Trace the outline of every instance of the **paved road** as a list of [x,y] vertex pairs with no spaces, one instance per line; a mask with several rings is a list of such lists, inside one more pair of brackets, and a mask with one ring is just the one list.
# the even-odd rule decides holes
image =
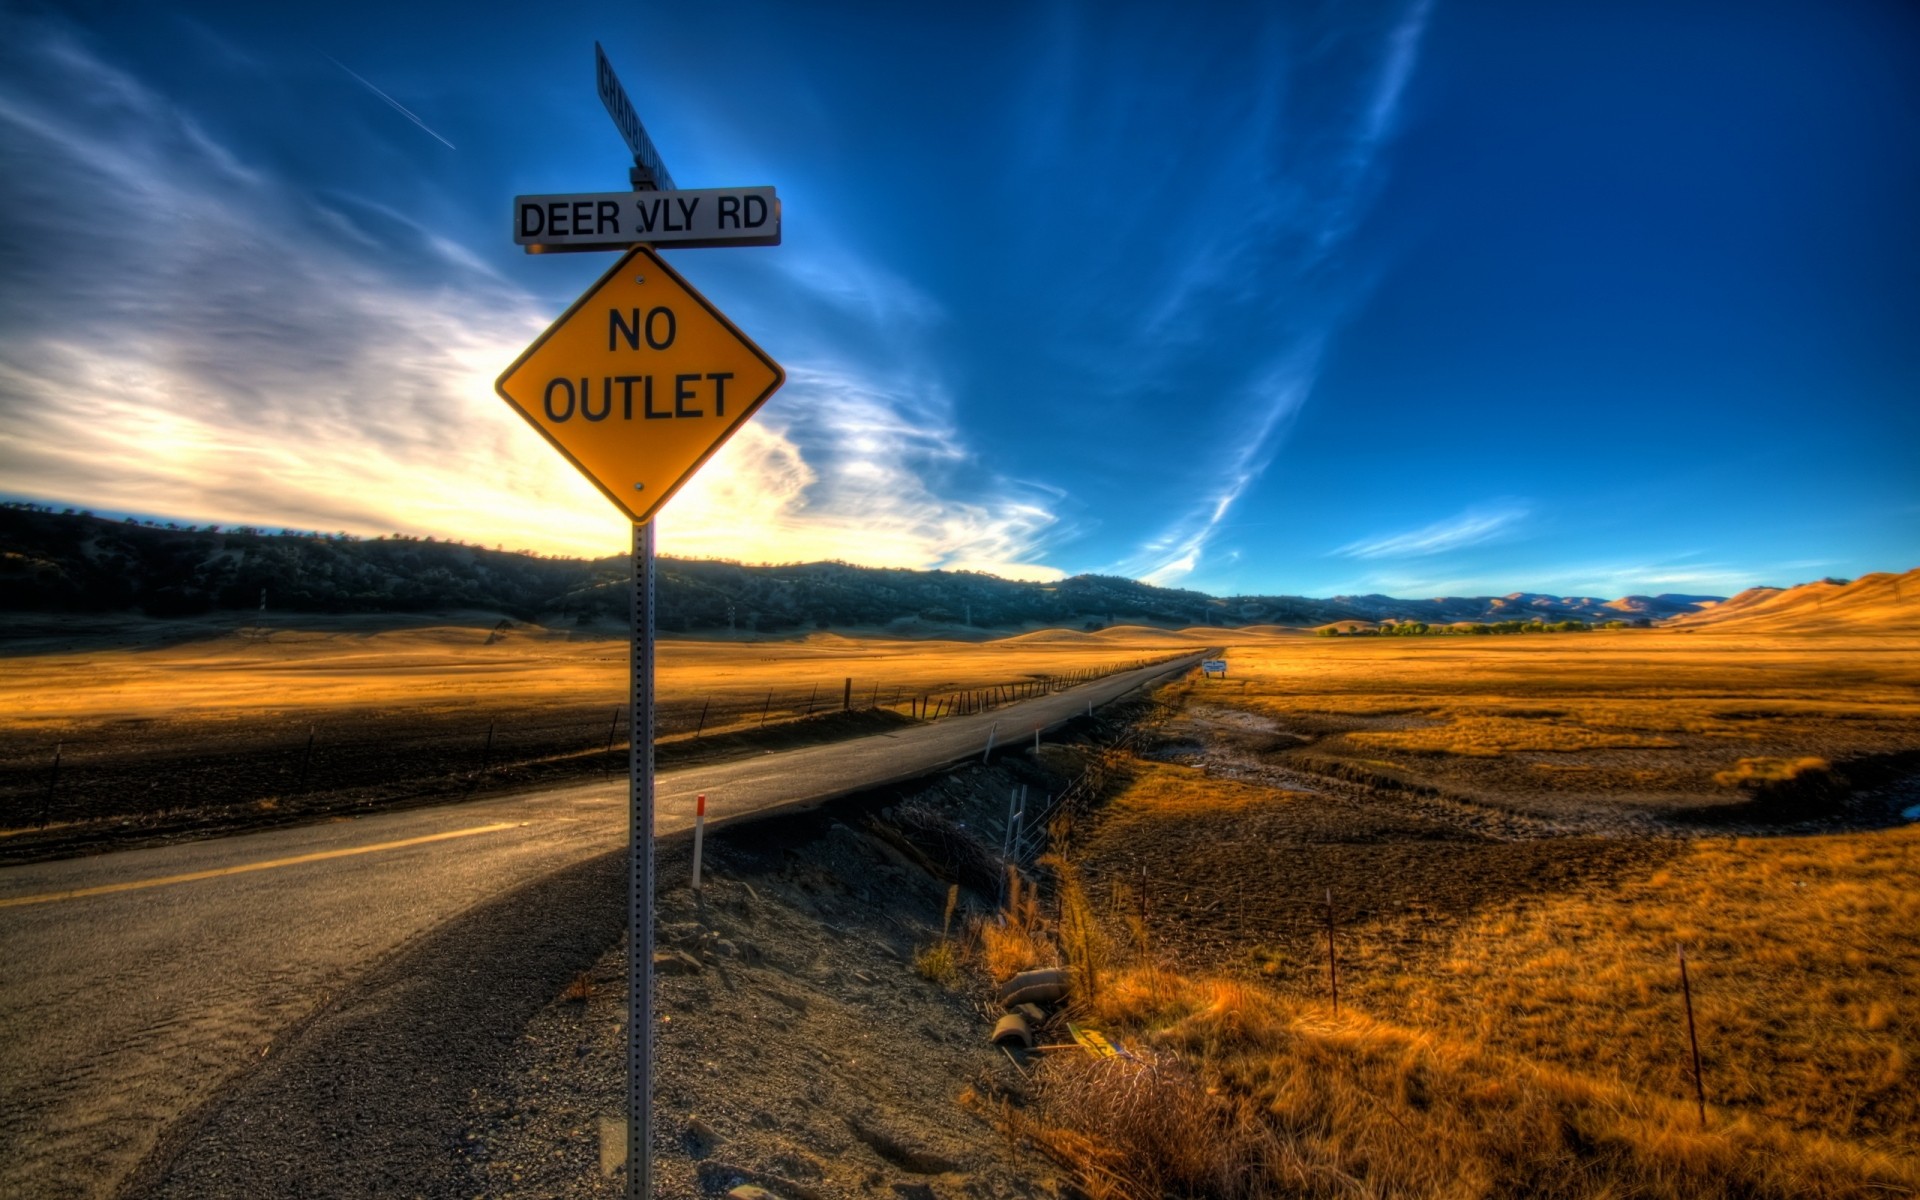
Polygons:
[[[616,779],[489,800],[378,815],[202,842],[0,869],[0,1197],[100,1197],[114,1195],[184,1114],[203,1108],[268,1058],[299,1050],[301,1030],[337,997],[392,974],[404,977],[405,946],[444,937],[464,914],[486,915],[490,897],[550,881],[559,904],[568,887],[598,886],[626,838],[626,782]],[[1030,743],[1035,729],[1052,729],[1151,680],[1193,667],[1201,654],[1000,709],[838,744],[663,774],[657,782],[657,832],[664,836],[690,828],[695,795],[708,794],[710,823],[732,821],[918,777],[981,752],[993,727],[1001,745]],[[512,937],[538,936],[537,917],[494,914],[522,923]],[[405,979],[383,983],[404,1004]]]

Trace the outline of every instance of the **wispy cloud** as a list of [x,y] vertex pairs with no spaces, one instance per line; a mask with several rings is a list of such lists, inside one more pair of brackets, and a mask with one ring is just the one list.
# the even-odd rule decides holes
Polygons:
[[872,565],[981,570],[1012,578],[1059,578],[1063,572],[1034,562],[1041,547],[1064,531],[1053,509],[1058,491],[994,478],[965,483],[984,469],[956,430],[936,380],[921,377],[879,378],[853,363],[820,360],[791,366],[779,413],[757,420],[688,486],[662,521],[663,534],[675,544],[697,545],[705,555],[786,559],[848,558]]
[[1532,513],[1532,505],[1524,501],[1504,501],[1493,505],[1477,507],[1415,530],[1359,540],[1336,549],[1333,553],[1345,557],[1368,559],[1417,557],[1438,554],[1487,542],[1502,536]]
[[1611,599],[1626,595],[1670,593],[1727,596],[1756,584],[1802,580],[1807,574],[1786,569],[1784,564],[1740,564],[1705,559],[1698,555],[1679,553],[1641,560],[1575,562],[1528,567],[1522,574],[1503,571],[1497,576],[1460,570],[1458,561],[1418,559],[1404,565],[1388,562],[1357,577],[1331,582],[1325,590],[1335,594],[1384,594],[1402,597],[1504,595],[1517,591]]
[[[25,27],[0,58],[0,208],[19,217],[0,226],[10,285],[0,296],[0,475],[10,493],[100,509],[373,534],[393,529],[568,553],[616,553],[626,541],[621,518],[492,394],[492,379],[547,323],[553,313],[464,247],[377,200],[299,189],[225,146],[176,105],[49,22]],[[831,338],[789,365],[790,386],[716,456],[661,517],[667,552],[762,561],[832,558],[893,565],[967,567],[1028,576],[1058,574],[1035,564],[1039,547],[1060,531],[1055,492],[998,478],[981,466],[949,418],[938,376],[882,369],[833,351]],[[847,297],[841,311],[858,341],[888,321],[935,322],[939,311],[926,298],[848,255],[839,263],[887,298],[877,305]],[[845,276],[816,270],[824,290]],[[90,196],[84,211],[58,197]]]
[[1319,347],[1313,344],[1302,348],[1302,361],[1278,366],[1271,374],[1248,389],[1245,406],[1261,415],[1261,421],[1236,445],[1222,449],[1217,476],[1221,481],[1205,508],[1190,511],[1118,567],[1119,571],[1160,587],[1174,584],[1192,573],[1237,499],[1267,470],[1284,428],[1305,401],[1317,363]]
[[458,150],[453,143],[431,128],[418,116],[401,104],[390,95],[361,76],[330,55],[317,51],[326,59],[425,132],[452,150]]
[[[1121,564],[1119,569],[1163,585],[1194,574],[1237,501],[1270,469],[1294,417],[1311,394],[1325,349],[1365,289],[1365,271],[1329,272],[1325,265],[1352,237],[1381,186],[1384,153],[1397,132],[1403,100],[1432,11],[1432,0],[1415,0],[1382,29],[1368,25],[1319,30],[1312,57],[1343,65],[1351,55],[1331,53],[1329,45],[1352,51],[1366,65],[1353,71],[1336,64],[1319,77],[1297,55],[1275,64],[1273,87],[1249,116],[1248,152],[1258,157],[1239,174],[1263,180],[1262,201],[1246,205],[1236,221],[1223,223],[1212,241],[1192,248],[1187,265],[1143,325],[1143,342],[1204,336],[1205,330],[1181,327],[1199,294],[1211,294],[1244,307],[1266,297],[1265,336],[1277,348],[1267,367],[1251,377],[1235,410],[1246,415],[1229,443],[1229,468],[1209,473],[1210,485],[1195,502]],[[1331,109],[1309,133],[1283,100],[1282,91],[1295,78],[1301,94],[1286,97],[1296,108],[1314,103]]]

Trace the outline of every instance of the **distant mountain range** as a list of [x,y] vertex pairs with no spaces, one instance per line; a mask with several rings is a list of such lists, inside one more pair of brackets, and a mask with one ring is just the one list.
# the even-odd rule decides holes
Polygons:
[[[80,512],[13,503],[0,508],[0,609],[22,612],[139,612],[162,617],[199,615],[218,610],[334,613],[481,610],[544,623],[625,620],[628,606],[625,557],[587,560],[546,557],[421,538],[272,533],[248,527],[185,527],[103,519]],[[1403,599],[1386,596],[1214,596],[1108,576],[1080,575],[1053,583],[1017,582],[975,572],[864,568],[836,562],[759,566],[704,560],[662,559],[659,564],[659,626],[668,632],[886,626],[902,632],[959,626],[1004,629],[1056,626],[1091,629],[1118,623],[1232,627],[1256,624],[1317,626],[1344,621],[1504,621],[1520,619],[1650,622],[1714,610],[1719,597],[1668,594],[1604,599],[1515,592],[1504,596]]]

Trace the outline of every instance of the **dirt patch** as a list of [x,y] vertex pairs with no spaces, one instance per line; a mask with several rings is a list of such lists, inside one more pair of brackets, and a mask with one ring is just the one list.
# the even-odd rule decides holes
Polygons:
[[[1415,959],[1442,952],[1463,921],[1491,904],[1599,886],[1622,875],[1650,873],[1682,847],[1673,839],[1576,836],[1515,836],[1511,825],[1496,834],[1481,813],[1467,807],[1364,791],[1337,780],[1324,780],[1316,794],[1269,788],[1267,801],[1224,806],[1204,820],[1113,807],[1100,813],[1080,842],[1076,860],[1096,895],[1124,892],[1146,915],[1147,933],[1169,962],[1183,970],[1244,969],[1307,989],[1325,988],[1325,930],[1330,908],[1344,938],[1355,943],[1350,971],[1402,970]],[[1181,770],[1141,763],[1140,771]]]

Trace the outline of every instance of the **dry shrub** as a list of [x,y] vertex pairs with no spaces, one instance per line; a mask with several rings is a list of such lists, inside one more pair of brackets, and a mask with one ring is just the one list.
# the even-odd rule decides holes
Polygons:
[[1712,777],[1719,785],[1755,791],[1769,790],[1781,784],[1794,784],[1824,786],[1832,779],[1832,768],[1827,759],[1816,757],[1781,758],[1775,757],[1740,758],[1734,768],[1718,772]]
[[1113,958],[1113,948],[1086,894],[1078,871],[1063,857],[1051,854],[1041,861],[1054,872],[1059,889],[1059,932],[1072,974],[1074,995],[1084,1004],[1096,1004],[1100,978]]
[[1920,1163],[1743,1117],[1715,1115],[1705,1130],[1687,1103],[1638,1094],[1612,1082],[1539,1066],[1343,1010],[1337,1018],[1321,1005],[1288,1000],[1247,982],[1163,975],[1151,988],[1124,975],[1102,990],[1101,1016],[1125,1031],[1141,1061],[1055,1058],[1045,1068],[1048,1132],[1029,1135],[1078,1171],[1095,1197],[1421,1196],[1793,1198],[1907,1194],[1920,1187]]
[[922,976],[936,983],[944,985],[951,983],[958,974],[959,957],[951,943],[944,941],[917,951],[914,960],[915,969]]
[[992,919],[980,922],[975,927],[983,967],[997,983],[1023,971],[1058,962],[1058,952],[1051,939],[1044,931],[1037,888],[1026,886],[1016,868],[1008,867],[1008,905]]
[[1180,1196],[1252,1198],[1272,1195],[1267,1181],[1278,1176],[1272,1160],[1284,1154],[1281,1144],[1249,1102],[1203,1086],[1173,1055],[1147,1053],[1133,1058],[1105,1059],[1076,1053],[1047,1060],[1041,1076],[1043,1102],[1050,1117],[1068,1116],[1070,1123],[1030,1125],[1028,1134],[1057,1159],[1073,1167],[1092,1200],[1152,1200]]
[[1160,816],[1203,817],[1287,803],[1297,798],[1295,794],[1262,786],[1209,776],[1199,768],[1163,763],[1144,764],[1137,760],[1129,763],[1127,786],[1111,803],[1110,811],[1122,815],[1139,812]]

